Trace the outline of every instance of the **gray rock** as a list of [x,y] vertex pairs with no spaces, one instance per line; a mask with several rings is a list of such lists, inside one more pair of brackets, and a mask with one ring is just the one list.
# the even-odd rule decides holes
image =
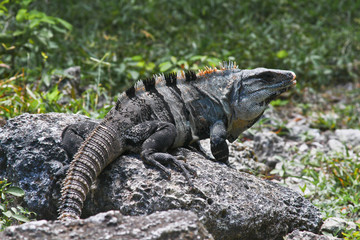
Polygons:
[[278,157],[278,155],[282,155],[284,152],[285,144],[284,140],[275,134],[275,133],[267,131],[263,131],[265,132],[259,132],[255,134],[254,139],[254,150],[260,161],[260,162],[264,162],[267,165],[272,168],[274,168],[277,162],[279,162]]
[[286,236],[285,239],[286,240],[340,240],[339,238],[328,236],[320,235],[312,233],[307,231],[302,231],[296,230]]
[[358,129],[337,129],[336,131],[335,129],[335,134],[338,138],[340,141],[345,142],[348,146],[355,147],[360,145],[360,130]]
[[299,152],[307,152],[309,149],[308,145],[305,143],[304,143],[300,145],[299,148]]
[[258,162],[258,160],[257,156],[253,150],[253,149],[241,143],[237,142],[232,142],[234,143],[229,144],[229,165],[230,167],[239,171],[265,175],[271,171],[271,168],[265,164],[261,162]]
[[330,151],[338,152],[342,152],[341,153],[345,151],[345,147],[344,144],[339,141],[335,139],[330,139],[328,142],[328,144]]
[[[229,148],[229,166],[234,169],[238,171],[251,173],[262,174],[267,174],[271,170],[268,166],[263,163],[259,162],[255,153],[252,148],[243,144],[236,141],[232,143],[228,142]],[[210,148],[210,139],[200,141],[203,148],[208,156],[212,156]]]
[[322,234],[328,234],[337,235],[338,237],[342,237],[342,232],[344,232],[346,230],[356,230],[357,228],[356,224],[353,222],[347,222],[346,220],[336,217],[333,217],[326,219],[320,230]]
[[[189,165],[197,171],[198,176],[193,178],[194,188],[190,188],[184,176],[174,167],[170,166],[172,173],[171,181],[167,179],[157,168],[143,164],[138,155],[121,156],[105,169],[93,186],[84,204],[83,217],[110,210],[118,210],[125,215],[148,215],[157,211],[164,211],[172,209],[180,209],[194,211],[210,233],[217,239],[281,239],[287,233],[297,229],[317,232],[322,224],[321,214],[310,202],[294,191],[271,182],[262,180],[249,174],[236,171],[223,164],[206,160],[202,155],[183,148],[181,148],[171,153],[184,155]],[[2,164],[0,177],[7,177],[9,181],[23,188],[27,194],[24,200],[24,205],[38,213],[39,218],[55,219],[58,200],[60,196],[59,189],[61,179],[56,179],[54,173],[70,162],[60,144],[60,137],[63,129],[66,125],[86,118],[75,115],[55,114],[46,114],[32,115],[26,114],[10,120],[0,131],[1,154]]]
[[59,221],[48,221],[44,220],[26,223],[22,225],[9,227],[5,229],[5,231],[0,233],[0,239],[6,240],[29,239],[35,240],[54,239],[64,239],[62,240],[72,239],[127,239],[196,239],[200,240],[205,239],[213,239],[194,213],[187,211],[171,210],[164,212],[157,212],[147,216],[124,216],[118,211],[112,211],[98,214],[87,219],[63,223]]
[[299,122],[292,121],[285,126],[290,129],[290,138],[293,139],[297,140],[302,139],[302,140],[313,139],[314,137],[313,135],[309,134],[309,130],[310,130],[309,126],[300,124],[297,123]]
[[57,218],[56,207],[58,196],[53,196],[55,184],[54,177],[55,173],[64,166],[69,164],[71,160],[67,156],[60,143],[62,130],[70,124],[86,120],[91,121],[87,117],[79,115],[72,115],[56,113],[49,114],[38,114],[40,115],[24,114],[9,120],[6,125],[0,129],[0,179],[6,178],[11,182],[27,191],[24,200],[25,206],[39,214],[38,218],[53,219]]

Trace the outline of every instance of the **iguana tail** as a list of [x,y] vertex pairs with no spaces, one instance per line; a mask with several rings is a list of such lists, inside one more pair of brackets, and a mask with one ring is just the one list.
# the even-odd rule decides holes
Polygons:
[[60,202],[59,214],[60,214],[58,219],[64,221],[64,220],[79,219],[81,214],[81,210],[87,194],[93,182],[103,169],[114,159],[119,155],[120,146],[118,142],[116,131],[110,127],[102,123],[100,123],[92,132],[82,144],[71,163],[66,177],[63,182],[61,193],[62,196]]

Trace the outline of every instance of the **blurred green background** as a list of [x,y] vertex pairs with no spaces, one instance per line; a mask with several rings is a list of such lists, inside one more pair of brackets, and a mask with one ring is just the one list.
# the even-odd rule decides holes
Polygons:
[[[81,66],[81,86],[96,85],[96,98],[103,94],[107,98],[113,98],[119,92],[127,88],[137,79],[147,77],[154,73],[174,71],[181,69],[197,69],[209,65],[217,65],[220,60],[235,60],[240,68],[251,68],[260,67],[288,69],[296,72],[299,86],[317,88],[334,84],[359,81],[360,71],[360,1],[340,0],[334,1],[320,0],[316,1],[260,0],[229,1],[213,0],[183,1],[161,0],[157,1],[79,0],[1,0],[0,5],[0,95],[2,103],[2,116],[9,117],[19,114],[24,111],[32,112],[61,111],[65,108],[76,112],[85,106],[96,105],[97,101],[92,103],[73,98],[72,105],[56,106],[59,99],[64,96],[53,87],[51,75],[64,76],[64,69],[73,66]],[[45,91],[44,96],[39,96],[38,91]],[[88,93],[87,99],[94,96]]]

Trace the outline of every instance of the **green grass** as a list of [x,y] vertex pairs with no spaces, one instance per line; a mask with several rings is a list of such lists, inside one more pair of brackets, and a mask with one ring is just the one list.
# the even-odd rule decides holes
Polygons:
[[308,180],[313,187],[311,192],[307,197],[317,206],[322,210],[326,218],[333,216],[344,217],[356,221],[360,219],[360,174],[359,170],[360,168],[359,155],[353,156],[345,155],[341,153],[327,154],[321,152],[317,152],[316,156],[306,155],[302,157],[301,162],[305,167],[300,177]]
[[[235,59],[241,68],[252,68],[260,66],[295,70],[301,86],[318,86],[358,80],[360,62],[357,60],[360,52],[360,3],[353,1],[330,1],[321,0],[315,3],[309,0],[297,2],[284,0],[258,1],[260,0],[237,1],[203,0],[194,2],[182,1],[99,1],[64,1],[16,0],[10,1],[2,0],[0,4],[0,26],[4,29],[0,35],[0,62],[9,67],[0,67],[0,75],[9,78],[24,71],[24,82],[40,85],[49,84],[51,73],[75,65],[82,66],[83,80],[82,85],[96,82],[100,72],[101,84],[113,95],[129,86],[131,81],[162,71],[169,71],[179,68],[196,68],[222,60]],[[107,63],[99,68],[95,67],[97,59]]]

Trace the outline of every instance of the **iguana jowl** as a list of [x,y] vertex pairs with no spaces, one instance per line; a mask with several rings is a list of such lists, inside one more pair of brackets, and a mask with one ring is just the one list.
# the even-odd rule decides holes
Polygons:
[[[163,163],[170,162],[180,168],[189,180],[189,173],[193,172],[188,165],[166,152],[169,149],[192,144],[206,138],[210,138],[211,146],[211,152],[217,161],[227,162],[229,153],[226,139],[231,142],[237,139],[240,133],[252,126],[261,116],[270,101],[280,94],[296,84],[296,75],[290,71],[259,68],[251,70],[240,70],[233,62],[221,64],[220,69],[212,68],[207,68],[197,74],[191,71],[187,72],[182,71],[177,74],[156,75],[152,78],[139,82],[121,95],[115,106],[109,112],[101,123],[95,126],[69,126],[63,134],[64,145],[71,146],[78,150],[71,163],[62,187],[62,196],[59,211],[59,220],[79,219],[81,212],[82,206],[91,185],[104,168],[120,155],[126,152],[139,152],[144,162],[157,166],[170,177],[170,171],[164,167]],[[84,142],[75,131],[94,128]]]

